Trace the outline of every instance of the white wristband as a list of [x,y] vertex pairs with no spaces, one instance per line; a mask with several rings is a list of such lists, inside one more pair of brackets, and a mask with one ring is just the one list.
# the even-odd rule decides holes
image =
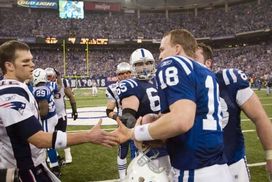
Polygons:
[[67,133],[65,132],[59,131],[58,129],[55,143],[55,149],[65,148],[67,145]]
[[266,155],[266,160],[272,160],[272,150],[267,150],[265,151]]
[[134,138],[138,141],[145,141],[154,140],[151,136],[149,132],[149,125],[152,123],[147,123],[149,124],[139,125],[141,126],[136,126],[134,130]]

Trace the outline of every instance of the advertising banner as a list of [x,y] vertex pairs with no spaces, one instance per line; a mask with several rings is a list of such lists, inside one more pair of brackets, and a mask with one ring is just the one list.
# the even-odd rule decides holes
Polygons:
[[85,10],[101,11],[121,11],[121,4],[119,3],[108,3],[92,2],[85,2]]
[[22,7],[35,8],[39,8],[54,9],[58,9],[58,1],[56,0],[17,0],[17,5]]

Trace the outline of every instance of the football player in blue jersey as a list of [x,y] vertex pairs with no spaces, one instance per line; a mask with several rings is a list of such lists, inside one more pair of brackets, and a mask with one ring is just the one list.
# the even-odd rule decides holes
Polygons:
[[[216,75],[218,80],[220,93],[220,99],[222,108],[224,139],[224,151],[227,157],[230,170],[235,182],[250,182],[250,176],[246,161],[244,138],[241,129],[241,120],[240,115],[242,111],[251,119],[256,126],[256,130],[264,149],[267,153],[266,158],[266,168],[271,175],[272,173],[272,158],[271,154],[272,148],[272,128],[271,123],[261,104],[258,97],[250,87],[247,77],[241,70],[233,69],[225,69],[216,73]],[[201,63],[211,69],[213,61],[213,55],[212,50],[209,46],[202,44],[198,44],[198,48],[196,52],[196,59]]]
[[[161,41],[160,48],[160,56],[161,62],[157,68],[156,75],[159,87],[158,91],[161,102],[161,112],[164,114],[154,122],[137,126],[133,129],[129,130],[118,120],[120,127],[113,132],[119,135],[120,142],[129,138],[133,138],[137,141],[146,141],[158,139],[166,139],[166,143],[172,167],[174,182],[188,181],[201,182],[228,182],[232,181],[223,151],[223,133],[221,123],[221,108],[219,100],[219,90],[215,75],[209,69],[193,60],[197,46],[197,42],[193,36],[189,31],[182,29],[176,29],[165,34]],[[137,124],[141,122],[142,118],[139,118]]]
[[[131,55],[130,60],[130,64],[132,68],[132,73],[134,78],[121,81],[118,85],[117,89],[117,93],[119,97],[121,103],[122,109],[122,114],[121,119],[124,124],[129,128],[134,128],[137,118],[144,115],[152,113],[158,114],[160,111],[160,100],[158,94],[156,82],[153,78],[155,75],[155,61],[151,52],[145,49],[141,48],[134,51]],[[164,167],[168,175],[169,174],[170,168],[169,157],[165,147],[151,149],[147,154],[148,158],[158,153],[158,155],[153,161],[157,167]]]
[[[131,77],[131,67],[129,63],[125,62],[122,62],[117,65],[117,69],[116,72],[118,80],[117,82],[112,84],[107,87],[106,94],[108,100],[107,103],[106,113],[108,117],[113,119],[116,120],[116,118],[122,116],[122,112],[120,100],[116,91],[119,82],[123,80],[128,79]],[[128,153],[129,147],[130,145],[131,158],[132,160],[135,156],[137,151],[135,146],[132,140],[119,145],[118,152],[117,161],[119,176],[120,180],[124,179],[126,175],[126,170],[127,162],[126,158]],[[117,112],[114,111],[115,107],[117,110]]]
[[[57,125],[58,119],[56,112],[56,107],[54,99],[54,91],[57,91],[57,86],[53,91],[48,87],[47,82],[47,76],[46,71],[40,68],[38,68],[33,71],[33,94],[38,104],[39,111],[40,117],[41,115],[42,124],[44,131],[49,132],[54,132],[55,130],[55,126]],[[57,156],[57,152],[56,149],[49,148],[51,149],[47,149],[48,156],[50,161],[49,165],[51,168],[53,173],[59,178],[61,174],[60,167]]]
[[64,148],[68,146],[84,143],[89,143],[100,144],[104,146],[110,147],[118,144],[116,136],[101,129],[101,121],[89,131],[85,132],[67,133],[60,131],[48,132],[44,132],[41,125],[40,117],[38,111],[38,106],[33,95],[24,83],[25,80],[32,78],[32,73],[34,69],[33,57],[30,51],[29,46],[21,42],[12,40],[4,43],[0,46],[0,67],[4,75],[4,79],[0,81],[0,131],[1,135],[0,140],[0,171],[9,171],[5,169],[17,168],[19,176],[21,182],[38,181],[56,182],[61,181],[46,167],[45,157],[46,157],[44,148]]

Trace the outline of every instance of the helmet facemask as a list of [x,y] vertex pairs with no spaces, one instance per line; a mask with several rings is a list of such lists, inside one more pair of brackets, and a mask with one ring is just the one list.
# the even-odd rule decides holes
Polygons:
[[130,63],[132,66],[132,70],[133,74],[137,79],[142,80],[149,80],[153,78],[155,73],[155,62],[154,58],[152,54],[149,50],[142,48],[138,48],[140,49],[136,49],[131,55],[130,59]]
[[149,80],[153,78],[155,73],[155,61],[150,59],[143,59],[134,63],[132,66],[133,73],[136,78],[140,80]]

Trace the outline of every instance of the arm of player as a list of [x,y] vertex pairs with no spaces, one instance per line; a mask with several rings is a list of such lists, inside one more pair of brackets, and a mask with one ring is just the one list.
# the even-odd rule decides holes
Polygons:
[[114,108],[116,107],[116,104],[114,100],[108,100],[107,102],[106,113],[108,117],[114,119],[115,121],[117,117],[117,113],[114,112]]
[[43,117],[44,119],[45,115],[46,117],[49,111],[49,106],[47,100],[40,100],[39,102],[38,100],[39,112],[42,119]]
[[81,132],[67,133],[61,132],[61,134],[57,133],[56,137],[54,134],[41,131],[39,131],[34,134],[28,138],[28,142],[29,142],[39,148],[64,148],[67,146],[75,145],[85,143],[90,143],[102,145],[107,147],[111,147],[116,145],[118,144],[118,140],[115,134],[111,133],[109,133],[101,129],[101,126],[102,120],[100,120],[97,125],[91,128],[91,130],[87,132]]
[[170,112],[164,115],[154,122],[150,123],[148,128],[149,130],[150,136],[154,139],[165,139],[173,137],[186,132],[191,129],[194,123],[196,109],[196,105],[193,101],[185,99],[181,100],[179,100],[173,103],[170,107]]
[[58,91],[60,91],[62,87],[62,83],[61,76],[60,72],[55,69],[54,70],[55,72],[57,77],[57,81]]
[[[161,116],[159,119],[149,124],[141,125],[136,124],[136,127],[131,129],[127,128],[118,118],[117,120],[119,127],[112,132],[118,136],[120,144],[130,139],[134,139],[139,140],[135,135],[135,129],[136,131],[138,126],[142,128],[137,131],[147,132],[152,139],[151,140],[161,139],[162,140],[173,137],[186,132],[191,129],[194,123],[196,109],[196,105],[193,101],[184,99],[183,100],[179,100],[174,103],[170,106],[170,112]],[[139,117],[136,123],[141,123],[143,117]],[[148,131],[144,130],[143,126],[147,126]],[[140,140],[143,141],[148,141],[146,140]]]
[[68,97],[71,105],[72,110],[72,114],[73,120],[76,120],[78,117],[78,115],[76,103],[75,96],[74,96],[70,87],[66,87],[64,90],[65,95]]
[[129,128],[133,128],[135,126],[136,120],[136,112],[138,111],[139,105],[140,104],[138,98],[136,96],[132,95],[132,96],[127,97],[123,99],[122,100],[122,109],[123,111],[121,119],[126,125]]
[[[256,94],[254,93],[241,107],[241,108],[249,118],[253,121],[256,126],[256,130],[261,142],[264,149],[264,150],[269,151],[267,150],[272,150],[272,126],[271,122],[262,106],[260,101]],[[269,172],[272,173],[272,157],[269,161],[268,159],[266,167]]]

